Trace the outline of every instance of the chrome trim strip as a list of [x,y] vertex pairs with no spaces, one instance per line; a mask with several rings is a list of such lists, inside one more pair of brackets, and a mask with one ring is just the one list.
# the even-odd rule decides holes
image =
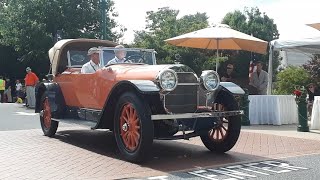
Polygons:
[[178,83],[178,85],[195,85],[199,86],[201,84],[199,83]]
[[151,115],[151,120],[160,120],[167,119],[165,120],[176,119],[181,119],[198,118],[216,117],[221,117],[232,116],[241,115],[245,113],[241,110],[237,110],[235,111],[217,112],[212,112],[194,113],[174,114],[165,114]]

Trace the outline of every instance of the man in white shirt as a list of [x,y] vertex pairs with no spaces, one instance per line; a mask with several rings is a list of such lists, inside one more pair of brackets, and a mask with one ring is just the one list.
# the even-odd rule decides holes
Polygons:
[[267,93],[268,77],[268,73],[266,71],[262,70],[263,64],[262,66],[262,62],[258,61],[256,64],[257,68],[255,72],[252,74],[252,78],[250,80],[249,86],[250,85],[257,89],[259,95],[266,95]]
[[81,73],[87,74],[85,73],[95,73],[97,70],[103,68],[100,66],[100,62],[99,49],[95,47],[93,47],[88,50],[88,56],[90,56],[90,61],[84,64],[81,69]]
[[124,63],[129,63],[132,61],[126,61],[126,54],[127,52],[125,50],[123,45],[117,45],[115,48],[114,53],[115,51],[115,57],[107,63],[107,65],[111,64]]

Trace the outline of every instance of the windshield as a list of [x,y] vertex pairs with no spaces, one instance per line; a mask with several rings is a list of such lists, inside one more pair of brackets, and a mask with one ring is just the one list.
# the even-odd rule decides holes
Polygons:
[[[156,53],[153,49],[147,49],[129,48],[125,48],[121,49],[122,53],[115,53],[115,48],[108,47],[108,48],[104,47],[106,48],[97,48],[99,49],[100,59],[100,64],[103,66],[108,65],[109,62],[113,60],[113,62],[118,63],[140,63],[152,65],[156,64],[155,52]],[[81,67],[86,63],[90,61],[90,57],[88,55],[88,51],[78,50],[70,50],[67,52],[68,62],[68,66],[71,67]],[[119,62],[119,59],[115,59],[116,55],[120,58],[120,55],[123,60]]]
[[103,56],[102,56],[104,66],[105,65],[119,63],[140,63],[152,65],[156,64],[155,55],[155,51],[150,49],[144,49],[128,48],[124,48],[120,50],[122,51],[115,51],[114,48],[103,48]]

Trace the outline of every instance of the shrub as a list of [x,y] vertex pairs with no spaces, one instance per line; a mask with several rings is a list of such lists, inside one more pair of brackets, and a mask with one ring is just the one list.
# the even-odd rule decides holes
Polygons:
[[301,67],[299,67],[289,66],[289,67],[283,70],[277,74],[276,79],[277,79],[276,84],[275,91],[274,89],[274,94],[292,94],[295,88],[295,86],[307,86],[308,83],[310,83],[310,79],[311,79],[310,75],[306,70]]

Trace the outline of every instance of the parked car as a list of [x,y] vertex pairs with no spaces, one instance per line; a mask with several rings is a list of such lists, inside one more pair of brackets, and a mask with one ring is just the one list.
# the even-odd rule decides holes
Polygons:
[[[231,149],[236,143],[240,133],[242,112],[239,108],[234,96],[245,93],[240,87],[232,83],[220,83],[218,75],[214,70],[204,70],[199,78],[190,67],[182,64],[157,64],[155,49],[126,48],[126,58],[130,63],[106,65],[114,56],[114,48],[117,44],[109,41],[92,39],[69,39],[58,41],[49,51],[52,72],[48,75],[49,81],[41,83],[38,87],[36,97],[36,110],[40,115],[40,122],[44,134],[50,137],[56,134],[59,122],[75,123],[88,126],[92,129],[110,129],[114,134],[118,148],[125,159],[132,162],[141,162],[152,153],[152,144],[154,139],[170,140],[181,139],[188,139],[193,137],[200,136],[203,143],[210,151],[222,153]],[[92,47],[98,47],[100,55],[100,62],[104,67],[91,74],[80,74],[81,66],[88,61],[87,50]]]

